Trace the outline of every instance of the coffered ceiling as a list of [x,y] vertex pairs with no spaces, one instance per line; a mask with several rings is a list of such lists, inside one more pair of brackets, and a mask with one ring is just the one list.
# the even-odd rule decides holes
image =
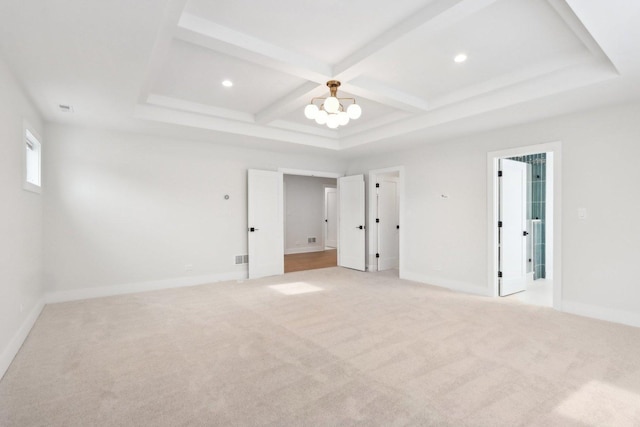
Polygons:
[[[640,97],[639,32],[634,23],[640,16],[640,7],[630,0],[401,0],[256,1],[252,0],[109,0],[4,0],[0,8],[2,25],[0,51],[48,121],[151,131],[165,130],[217,141],[242,139],[260,147],[312,147],[351,154],[431,142],[464,133],[529,121],[552,115]],[[329,95],[325,83],[333,78],[342,81],[338,96],[355,98],[363,111],[362,117],[334,131],[305,118],[302,110],[312,97]],[[74,114],[59,112],[58,104],[73,104]],[[466,62],[456,63],[455,55],[466,54]],[[233,81],[233,87],[223,87],[223,80]]]

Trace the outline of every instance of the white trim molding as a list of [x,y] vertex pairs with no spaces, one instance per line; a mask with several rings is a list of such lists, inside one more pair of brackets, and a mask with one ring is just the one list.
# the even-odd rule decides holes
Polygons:
[[481,296],[491,296],[490,291],[484,286],[467,282],[457,281],[449,279],[430,276],[417,273],[404,271],[400,276],[401,279],[408,280],[421,283],[426,285],[430,285],[447,289],[454,291],[466,293]]
[[43,309],[45,304],[44,298],[40,298],[35,305],[0,356],[0,380],[4,375],[26,339]]
[[297,254],[306,253],[323,252],[325,251],[324,246],[312,246],[314,247],[309,247],[291,248],[285,249],[285,255]]
[[46,293],[45,298],[47,304],[64,302],[119,295],[175,288],[194,286],[226,281],[237,280],[244,280],[248,277],[246,270],[226,273],[207,275],[182,277],[169,279],[150,281],[99,287],[75,289],[69,290],[50,292]]
[[591,305],[577,302],[563,301],[563,312],[591,318],[627,325],[636,327],[640,327],[640,313]]

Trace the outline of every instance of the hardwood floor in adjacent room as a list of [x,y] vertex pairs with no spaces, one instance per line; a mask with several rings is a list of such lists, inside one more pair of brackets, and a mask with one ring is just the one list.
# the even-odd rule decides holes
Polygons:
[[331,249],[322,251],[306,253],[284,255],[284,269],[285,273],[291,272],[317,269],[321,268],[334,267],[337,265],[337,249]]

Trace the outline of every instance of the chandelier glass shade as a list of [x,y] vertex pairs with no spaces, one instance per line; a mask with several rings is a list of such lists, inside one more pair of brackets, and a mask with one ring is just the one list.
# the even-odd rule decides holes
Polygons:
[[[327,126],[332,129],[348,124],[350,120],[355,120],[361,117],[362,111],[360,106],[356,102],[354,98],[342,98],[337,96],[337,90],[341,83],[336,80],[331,80],[326,83],[330,90],[330,96],[326,97],[318,97],[312,98],[311,102],[305,107],[304,112],[306,118],[313,120],[318,124]],[[349,106],[345,109],[343,103],[349,102]]]

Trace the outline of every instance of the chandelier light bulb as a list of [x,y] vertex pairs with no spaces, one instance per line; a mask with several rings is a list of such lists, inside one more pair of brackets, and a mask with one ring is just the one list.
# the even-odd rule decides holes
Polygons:
[[348,114],[344,111],[342,111],[338,113],[338,121],[340,126],[344,126],[348,124],[350,119],[349,118]]
[[317,114],[315,118],[316,123],[322,125],[327,123],[328,115],[326,111],[322,110],[320,110]]
[[362,113],[361,107],[357,104],[356,105],[355,103],[350,105],[347,109],[347,113],[350,119],[356,120],[356,119],[360,118],[360,117]]
[[327,126],[331,129],[336,129],[339,125],[339,119],[337,114],[329,114],[326,122]]
[[304,111],[305,117],[312,120],[315,119],[319,111],[317,106],[314,104],[310,104],[305,107]]
[[333,96],[329,96],[324,102],[324,110],[331,114],[333,114],[338,113],[340,106],[339,100],[335,97]]
[[[304,114],[306,118],[313,120],[320,125],[326,125],[332,129],[347,125],[352,120],[360,118],[362,113],[361,107],[357,105],[354,97],[340,97],[337,89],[341,86],[341,82],[337,80],[330,80],[325,84],[329,89],[329,95],[325,97],[315,97],[304,107]],[[343,105],[348,105],[346,111]]]

